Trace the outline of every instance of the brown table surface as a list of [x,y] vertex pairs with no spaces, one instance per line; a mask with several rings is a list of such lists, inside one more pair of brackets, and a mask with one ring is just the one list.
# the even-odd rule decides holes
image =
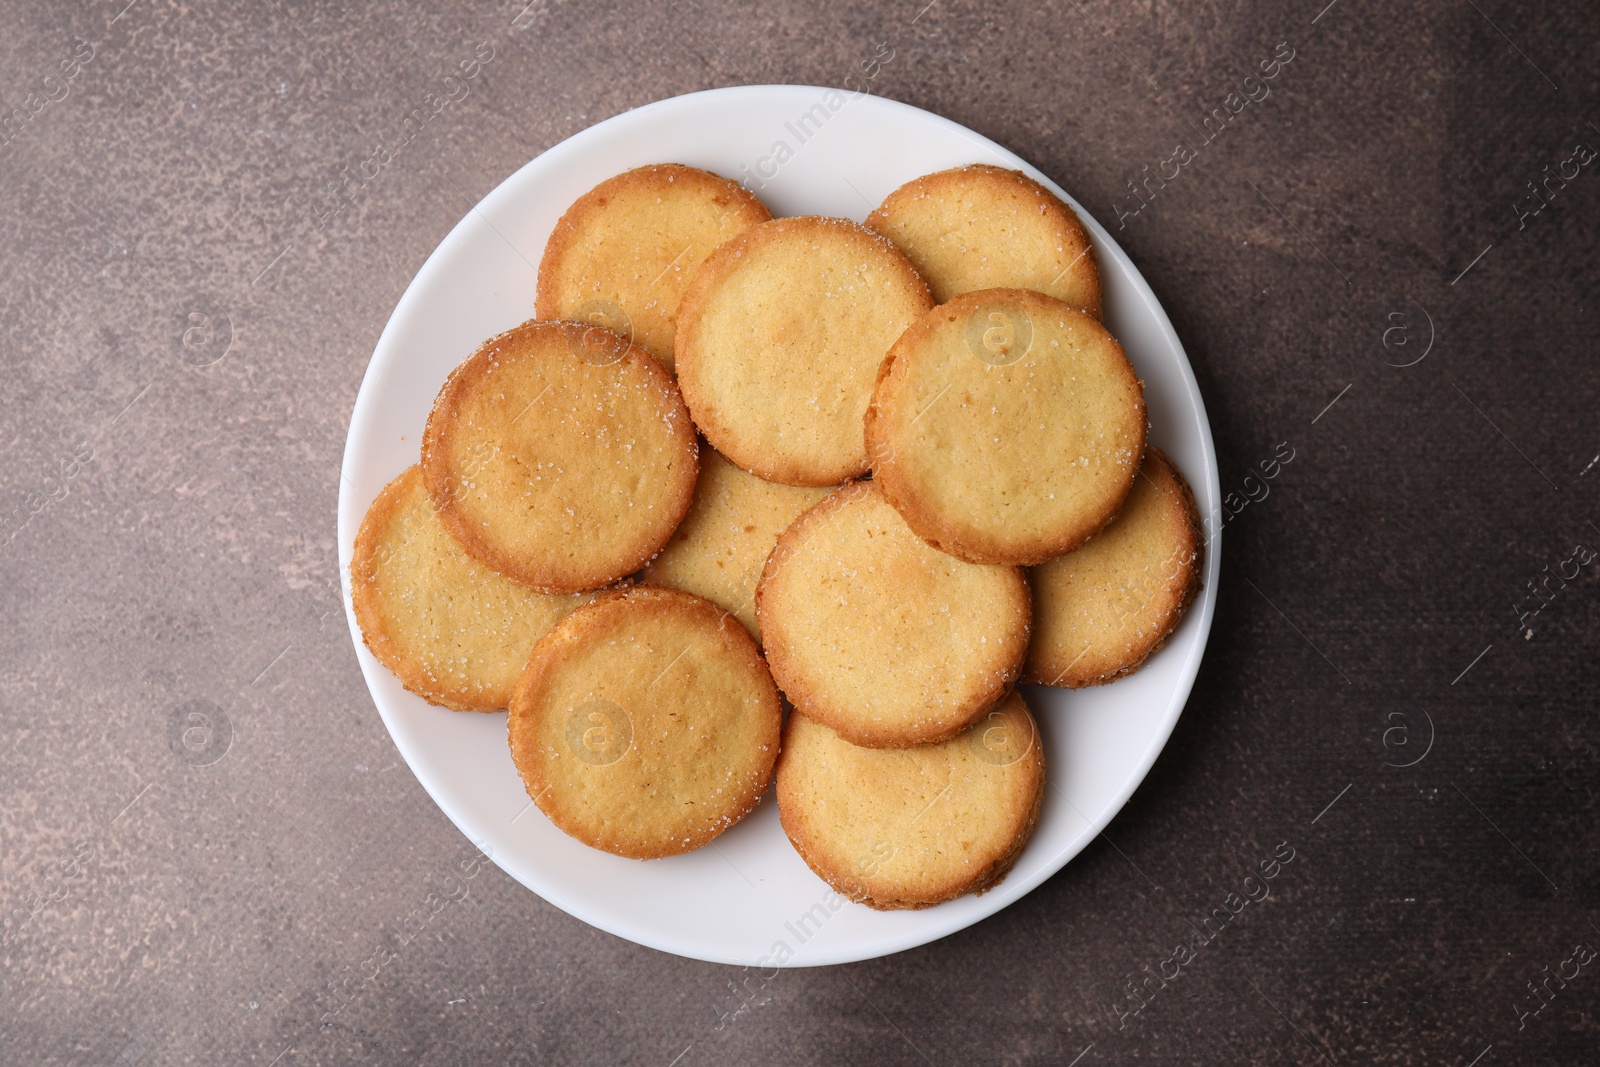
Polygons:
[[[0,487],[0,784],[0,1060],[8,1064],[668,1064],[1573,1063],[1596,1056],[1600,945],[1599,565],[1566,564],[1600,540],[1600,377],[1594,357],[1600,177],[1595,15],[1584,3],[1106,3],[581,3],[564,0],[456,5],[108,2],[6,5],[0,71],[0,302],[4,323]],[[784,973],[771,980],[638,947],[566,916],[490,865],[402,948],[396,930],[431,891],[428,872],[471,851],[402,763],[364,688],[341,609],[335,540],[338,465],[358,384],[380,331],[409,279],[470,204],[546,147],[622,110],[697,89],[743,83],[837,84],[883,44],[893,49],[872,90],[963,122],[1036,163],[1110,226],[1171,314],[1203,388],[1228,493],[1286,441],[1296,458],[1230,522],[1210,650],[1174,738],[1125,811],[1065,870],[1003,913],[943,941],[871,963]],[[470,88],[320,230],[318,195],[482,41],[495,51]],[[1271,889],[1185,967],[1167,963],[1179,941],[1282,841],[1297,852]],[[1125,184],[1157,172],[1217,106],[1238,113],[1145,204]],[[210,708],[218,732],[197,751],[171,739],[194,707]],[[1243,79],[1273,54],[1293,56],[1265,87]]]

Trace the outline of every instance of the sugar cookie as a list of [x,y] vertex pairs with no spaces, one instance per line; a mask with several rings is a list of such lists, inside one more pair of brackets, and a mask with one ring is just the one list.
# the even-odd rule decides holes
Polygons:
[[530,797],[560,829],[597,849],[644,860],[687,852],[713,839],[752,810],[769,784],[780,741],[781,708],[776,688],[748,632],[729,613],[705,600],[673,590],[637,588],[603,597],[571,614],[537,644],[512,698],[509,719],[509,748]]
[[980,163],[921,176],[900,187],[867,217],[868,226],[888,236],[927,280],[936,302],[943,303],[962,293],[991,288],[1029,289],[1053,296],[1099,319],[1102,310],[1099,266],[1086,230],[1073,209],[1036,181],[1019,172]]
[[894,747],[939,741],[962,731],[998,699],[1019,672],[1028,641],[1030,604],[1024,573],[1013,567],[968,564],[933,548],[916,536],[871,481],[840,488],[798,519],[778,538],[756,593],[760,628],[773,675],[794,706],[856,744]]
[[1034,629],[1024,673],[1026,681],[1075,688],[1106,683],[1137,669],[1173,633],[1201,586],[1203,543],[1198,512],[1188,484],[1159,448],[1147,447],[1140,474],[1120,511],[1100,533],[1078,549],[1029,571],[1034,597]]
[[561,596],[540,593],[505,576],[468,555],[444,527],[433,508],[419,465],[410,467],[386,487],[372,503],[358,533],[350,566],[352,604],[367,647],[410,691],[433,703],[458,711],[494,711],[504,709],[534,644],[559,620],[592,597],[586,594]]
[[679,589],[706,598],[734,613],[760,643],[754,596],[760,573],[780,533],[802,513],[832,491],[828,488],[792,486],[766,481],[741,470],[712,449],[703,449],[693,505],[667,545],[646,567],[642,579],[645,584]]
[[680,306],[675,345],[679,382],[694,420],[711,444],[739,466],[769,480],[798,485],[834,485],[865,472],[867,465],[861,422],[880,366],[892,341],[932,306],[925,283],[887,239],[847,219],[796,216],[758,225],[715,251],[697,273]]
[[882,370],[865,423],[875,479],[915,532],[943,550],[973,562],[1035,564],[1057,557],[1087,540],[1117,512],[1133,481],[1145,448],[1146,416],[1142,386],[1119,345],[1098,321],[1051,297],[1025,290],[1001,289],[964,294],[926,314],[895,343]]
[[676,313],[684,292],[704,259],[719,245],[771,217],[763,203],[737,183],[701,169],[675,164],[659,164],[635,168],[601,183],[578,199],[563,215],[552,232],[540,264],[536,304],[538,318],[581,321],[616,331],[672,369]]
[[665,544],[690,506],[697,469],[697,439],[676,387],[661,364],[607,330],[570,323],[529,322],[490,340],[451,374],[435,402],[423,439],[422,460],[432,498],[445,525],[471,555],[511,577],[550,593],[596,589],[638,569]]
[[777,796],[783,829],[809,867],[838,892],[880,910],[921,909],[970,893],[981,893],[999,883],[1015,863],[1036,824],[1043,796],[1046,769],[1036,723],[1022,697],[1014,692],[970,729],[942,743],[893,750],[862,748],[850,744],[826,726],[798,713],[790,716],[777,773]]

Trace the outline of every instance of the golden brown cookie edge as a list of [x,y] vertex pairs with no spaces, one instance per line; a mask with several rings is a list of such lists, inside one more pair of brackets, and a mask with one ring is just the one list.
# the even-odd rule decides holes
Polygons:
[[[1020,674],[1032,632],[1031,590],[1021,569],[1013,567],[1014,591],[1022,620],[1020,650],[1010,657],[1010,666],[993,674],[994,682],[966,708],[954,711],[941,728],[912,734],[902,730],[866,727],[852,721],[848,713],[818,700],[804,684],[786,641],[770,626],[769,581],[811,526],[858,498],[874,494],[876,481],[853,481],[842,486],[801,514],[781,533],[763,568],[756,592],[756,609],[764,653],[777,686],[793,706],[860,748],[899,748],[943,742],[961,733],[1003,699]],[[782,675],[792,676],[794,689],[785,684]]]
[[1148,445],[1145,460],[1155,459],[1175,484],[1176,493],[1181,497],[1182,520],[1191,549],[1183,571],[1183,583],[1172,605],[1142,651],[1128,657],[1124,663],[1109,671],[1073,672],[1071,660],[1063,666],[1059,659],[1045,659],[1042,651],[1037,657],[1031,644],[1021,677],[1022,682],[1056,687],[1077,689],[1107,684],[1134,672],[1166,644],[1183,620],[1202,587],[1206,546],[1198,508],[1190,484],[1167,455],[1154,445]]
[[1086,287],[1092,288],[1092,298],[1081,310],[1097,320],[1103,318],[1103,273],[1088,230],[1075,210],[1048,188],[1022,171],[981,163],[973,163],[922,175],[912,179],[891,192],[866,218],[865,225],[887,236],[890,228],[889,217],[905,203],[921,195],[938,195],[942,187],[973,174],[981,175],[993,182],[1022,186],[1038,197],[1047,210],[1083,246],[1091,271],[1085,281]]
[[[789,732],[796,718],[807,719],[801,712],[792,712],[784,732],[785,745],[774,774],[781,826],[791,843],[808,867],[831,888],[853,901],[880,911],[921,910],[971,894],[980,895],[999,885],[1014,866],[1033,834],[1042,807],[1046,777],[1042,738],[1037,718],[1019,693],[1012,691],[994,705],[996,709],[1014,697],[1019,701],[1029,721],[1036,742],[1025,757],[1033,771],[1034,785],[1027,811],[1009,848],[969,880],[953,884],[952,888],[933,897],[877,895],[861,880],[848,873],[837,870],[832,863],[824,859],[807,826],[797,820],[794,803],[784,801],[787,791],[784,764],[790,753]],[[811,719],[812,725],[825,725]]]
[[897,462],[898,447],[889,437],[888,418],[882,409],[895,400],[898,389],[903,383],[911,347],[934,331],[938,313],[958,303],[970,303],[974,308],[990,300],[1009,299],[1032,304],[1042,299],[1060,305],[1058,309],[1083,318],[1105,334],[1121,355],[1136,402],[1137,452],[1142,456],[1148,436],[1148,413],[1141,382],[1121,346],[1098,320],[1055,298],[1029,290],[989,289],[962,294],[928,312],[897,339],[880,367],[879,378],[865,416],[865,433],[873,480],[883,486],[886,496],[916,534],[933,547],[968,562],[1031,567],[1057,557],[1086,542],[1115,517],[1140,468],[1136,463],[1119,496],[1053,541],[1041,543],[1025,553],[957,527],[918,500]]
[[377,577],[376,554],[383,537],[382,530],[391,520],[412,487],[410,483],[424,478],[419,464],[413,464],[385,486],[370,504],[357,534],[349,567],[352,605],[365,646],[381,664],[393,674],[406,690],[437,706],[458,712],[494,712],[503,710],[503,705],[486,704],[481,696],[461,690],[429,685],[426,672],[412,656],[400,652],[387,615],[379,605],[374,585]]
[[[779,693],[753,640],[735,616],[711,602],[688,593],[659,587],[634,586],[601,596],[571,613],[537,643],[512,695],[507,722],[509,751],[528,795],[553,824],[569,836],[593,848],[626,858],[646,860],[681,854],[697,849],[738,824],[754,810],[772,782],[781,747],[782,711]],[[769,726],[762,749],[769,755],[759,781],[739,795],[730,797],[720,819],[687,838],[667,842],[664,847],[620,848],[591,838],[583,825],[572,821],[559,806],[551,807],[548,782],[539,776],[540,766],[522,748],[534,726],[527,717],[538,712],[529,705],[541,684],[580,649],[582,640],[603,627],[621,604],[654,603],[677,607],[680,617],[712,621],[745,654],[746,662],[766,684]]]
[[557,320],[562,318],[555,290],[555,279],[565,259],[575,245],[584,223],[600,210],[597,199],[641,188],[648,189],[657,187],[664,172],[688,178],[706,188],[716,187],[733,195],[744,211],[759,213],[760,217],[753,225],[772,220],[771,212],[762,201],[738,182],[702,168],[669,162],[643,165],[605,179],[577,198],[558,219],[547,241],[538,267],[535,297],[535,318],[542,320]]
[[590,574],[567,575],[531,568],[479,535],[461,515],[447,487],[453,478],[447,457],[462,393],[481,377],[495,345],[526,332],[556,331],[581,335],[604,328],[576,322],[530,320],[489,339],[449,374],[430,411],[421,444],[421,462],[435,508],[447,529],[470,555],[510,578],[545,593],[567,594],[597,590],[635,573],[665,545],[690,508],[698,472],[698,439],[687,409],[669,371],[645,351],[612,334],[625,351],[618,363],[629,362],[641,368],[647,379],[646,387],[655,389],[678,416],[669,420],[674,436],[687,445],[685,454],[688,461],[679,472],[671,492],[662,502],[662,520],[655,524],[661,536],[641,539],[620,565]]
[[826,216],[807,215],[776,218],[752,227],[714,250],[700,267],[680,302],[674,345],[674,363],[684,400],[696,425],[715,449],[741,468],[768,481],[807,487],[835,486],[863,476],[870,469],[870,456],[864,456],[859,463],[820,473],[762,455],[751,449],[729,447],[731,429],[716,419],[694,373],[701,358],[690,337],[707,299],[724,273],[756,242],[766,240],[782,226],[782,233],[830,230],[843,230],[865,238],[892,254],[891,261],[903,271],[903,280],[923,293],[926,305],[925,314],[934,307],[927,283],[907,258],[885,235],[851,220]]

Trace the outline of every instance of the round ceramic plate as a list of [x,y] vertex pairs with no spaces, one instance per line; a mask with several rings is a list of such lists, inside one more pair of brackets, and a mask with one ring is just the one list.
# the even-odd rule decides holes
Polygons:
[[[1089,213],[1026,161],[960,125],[901,103],[817,87],[752,86],[702,92],[655,103],[604,121],[551,148],[493,189],[445,238],[410,284],[381,335],[355,404],[344,458],[339,507],[340,561],[345,573],[362,516],[383,485],[416,461],[426,415],[448,372],[487,338],[533,317],[537,264],[556,219],[577,197],[607,177],[643,164],[675,160],[742,180],[779,216],[817,214],[861,219],[895,187],[921,174],[977,161],[1023,170],[1069,200],[1091,231],[1103,270],[1105,320],[1145,382],[1152,438],[1190,478],[1203,515],[1219,513],[1219,479],[1208,422],[1193,374],[1167,316],[1130,260]],[[546,900],[590,924],[659,950],[722,963],[812,965],[867,959],[920,945],[962,929],[1002,909],[1057,872],[1099,833],[1142,781],[1176,724],[1198,669],[1214,612],[1219,543],[1212,536],[1203,590],[1177,633],[1139,672],[1108,686],[1081,691],[1026,687],[1046,744],[1049,783],[1037,830],[1009,876],[992,890],[925,910],[883,913],[842,900],[808,869],[784,837],[771,793],[749,818],[709,845],[684,856],[639,863],[590,849],[558,831],[528,799],[509,756],[504,715],[454,714],[410,694],[366,649],[345,595],[356,652],[374,701],[402,756],[444,813],[504,870]]]

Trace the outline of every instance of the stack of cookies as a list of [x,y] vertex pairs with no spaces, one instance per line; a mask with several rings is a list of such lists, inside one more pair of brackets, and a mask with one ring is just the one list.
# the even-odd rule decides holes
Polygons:
[[351,566],[354,608],[368,647],[412,691],[451,710],[509,711],[509,748],[531,798],[557,827],[587,844],[625,857],[656,858],[696,849],[750,813],[774,781],[783,829],[810,868],[849,898],[883,909],[923,908],[998,884],[1016,860],[1037,821],[1046,778],[1039,728],[1015,682],[1075,687],[1103,684],[1135,669],[1172,633],[1199,587],[1201,541],[1196,510],[1183,476],[1147,439],[1142,383],[1100,320],[1100,272],[1085,229],[1069,207],[1026,175],[980,164],[924,176],[896,190],[862,224],[827,217],[776,218],[740,185],[699,169],[664,163],[619,174],[582,196],[557,223],[540,265],[535,319],[486,342],[446,380],[426,425],[419,462],[381,492],[364,519]]

